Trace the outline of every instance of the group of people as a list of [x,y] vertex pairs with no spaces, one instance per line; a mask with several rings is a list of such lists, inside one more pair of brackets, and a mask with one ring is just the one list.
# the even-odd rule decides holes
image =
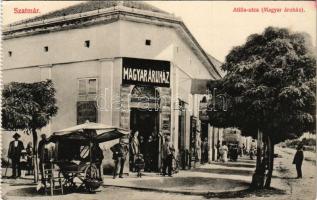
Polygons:
[[33,170],[33,155],[32,142],[28,143],[27,147],[25,149],[23,143],[19,138],[21,137],[20,134],[16,133],[13,136],[14,140],[9,143],[8,156],[9,159],[11,159],[12,169],[12,174],[11,178],[17,178],[21,177],[21,171],[23,167],[26,171],[27,169],[28,174],[31,174]]
[[[122,138],[120,138],[119,143],[115,144],[110,148],[113,153],[113,158],[115,166],[113,177],[114,179],[118,177],[123,178],[124,167],[130,148],[130,170],[134,172],[138,172],[138,176],[141,176],[140,170],[144,168],[145,171],[151,172],[157,170],[157,161],[158,149],[158,142],[157,137],[153,134],[148,137],[146,142],[144,141],[142,136],[139,136],[139,132],[135,131],[130,140]],[[162,175],[165,176],[165,175],[172,176],[172,163],[175,149],[171,141],[170,136],[166,136],[164,142],[162,146]]]
[[[31,142],[28,143],[26,148],[24,148],[24,144],[23,143],[20,139],[21,135],[17,133],[16,132],[13,136],[14,140],[9,143],[8,156],[9,159],[11,159],[12,170],[12,174],[11,178],[17,178],[21,177],[21,171],[22,169],[27,170],[27,174],[25,175],[31,175],[34,171],[33,146]],[[45,134],[40,135],[42,139],[39,143],[37,152],[39,160],[39,166],[40,166],[44,163],[47,158],[47,154],[45,151],[45,144],[47,143],[47,139]],[[42,174],[42,168],[40,167],[40,170]]]
[[[148,137],[148,139],[144,151],[142,151],[142,142],[138,139],[140,139],[138,131],[136,131],[130,140],[122,138],[120,138],[119,142],[110,148],[113,153],[113,159],[115,164],[115,168],[113,178],[119,177],[122,178],[125,163],[130,148],[131,158],[131,166],[132,170],[140,172],[137,166],[138,159],[143,159],[141,152],[145,153],[145,170],[154,171],[155,167],[154,159],[156,151],[155,141],[152,135]],[[12,178],[17,178],[21,176],[21,160],[27,160],[28,172],[33,171],[33,159],[32,152],[33,154],[32,143],[28,143],[26,150],[23,143],[19,138],[21,137],[17,132],[13,136],[14,140],[9,143],[8,158],[11,159],[12,165]],[[170,136],[166,136],[162,146],[162,175],[172,176],[172,165],[175,149],[171,141]],[[48,140],[45,134],[42,134],[38,147],[39,166],[44,166],[48,161],[48,154],[46,146],[48,144]],[[304,158],[303,149],[303,145],[299,144],[292,163],[296,165],[297,174],[297,178],[302,178],[302,173],[301,168]],[[229,149],[225,141],[223,141],[221,146],[219,140],[216,146],[218,154],[217,159],[223,162],[227,162]],[[196,144],[202,147],[201,152],[202,157],[201,162],[207,162],[208,158],[208,141],[205,137],[203,144]],[[95,159],[99,161],[99,166],[100,166],[103,158],[102,151],[99,146],[95,152],[93,157],[99,157]],[[43,168],[40,167],[40,171],[43,178]],[[24,159],[24,152],[26,152],[27,158]],[[242,147],[241,151],[245,152],[245,147]]]
[[196,160],[201,162],[201,164],[207,163],[208,161],[209,146],[208,142],[208,138],[206,137],[205,137],[202,142],[201,139],[200,134],[201,133],[197,132],[195,143],[196,153]]
[[227,146],[225,141],[222,142],[222,145],[220,145],[220,141],[218,141],[217,144],[216,149],[217,147],[217,160],[224,162],[227,162],[228,160],[228,150],[229,152],[228,146]]

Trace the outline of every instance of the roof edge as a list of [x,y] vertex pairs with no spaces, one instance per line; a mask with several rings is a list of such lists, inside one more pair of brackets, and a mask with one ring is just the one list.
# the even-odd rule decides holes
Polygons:
[[[17,32],[33,28],[41,27],[52,24],[65,22],[73,20],[76,20],[87,17],[98,17],[98,15],[103,16],[101,15],[107,14],[120,13],[120,12],[124,13],[137,14],[153,17],[163,20],[166,20],[172,23],[177,24],[182,27],[183,31],[187,34],[191,41],[205,59],[205,64],[203,65],[209,64],[211,68],[206,66],[208,71],[214,79],[218,79],[223,78],[215,66],[210,59],[208,55],[200,45],[191,33],[181,18],[175,16],[171,14],[156,13],[149,11],[132,8],[127,7],[120,5],[113,7],[76,14],[64,16],[65,17],[58,17],[47,20],[32,22],[28,24],[19,25],[13,26],[7,25],[3,31],[3,36],[8,35],[13,32]],[[203,62],[204,64],[204,61],[200,61]]]

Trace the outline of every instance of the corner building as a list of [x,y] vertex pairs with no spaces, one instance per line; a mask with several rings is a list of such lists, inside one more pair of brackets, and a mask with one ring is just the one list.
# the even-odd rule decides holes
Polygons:
[[[178,155],[191,148],[191,139],[193,134],[192,124],[199,120],[199,103],[206,92],[204,88],[207,81],[222,78],[218,68],[220,63],[204,51],[180,18],[142,2],[118,1],[96,2],[92,1],[83,3],[6,26],[3,31],[3,49],[4,61],[2,70],[4,84],[12,81],[25,82],[33,82],[52,79],[56,89],[57,104],[59,108],[58,113],[47,127],[43,128],[40,132],[49,133],[71,126],[82,123],[87,120],[125,128],[134,131],[138,130],[145,141],[151,134],[159,138],[170,134]],[[160,142],[157,148],[157,165],[160,165]],[[185,166],[189,163],[183,155],[182,161]],[[198,120],[192,122],[193,117]]]

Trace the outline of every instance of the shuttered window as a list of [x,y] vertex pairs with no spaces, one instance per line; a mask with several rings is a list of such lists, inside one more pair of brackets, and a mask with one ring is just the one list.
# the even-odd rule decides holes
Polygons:
[[95,79],[88,79],[88,93],[91,94],[96,94],[97,92],[97,80]]
[[78,82],[78,94],[81,95],[93,94],[97,94],[97,86],[98,88],[97,79],[95,78],[82,78],[84,79],[79,79]]

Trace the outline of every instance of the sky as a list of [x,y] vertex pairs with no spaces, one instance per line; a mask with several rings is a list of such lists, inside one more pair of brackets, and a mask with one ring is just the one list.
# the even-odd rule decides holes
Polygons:
[[[296,32],[305,32],[311,35],[313,44],[316,46],[316,17],[317,3],[313,1],[149,1],[148,3],[168,12],[172,13],[183,20],[185,24],[202,47],[209,53],[222,62],[224,61],[226,56],[234,46],[245,44],[246,39],[250,34],[263,32],[264,29],[269,26],[284,27]],[[3,24],[5,25],[13,22],[32,17],[82,2],[66,1],[3,1]],[[18,14],[14,13],[14,8],[38,8],[41,14]],[[259,9],[260,12],[254,12],[250,13],[242,12],[233,12],[234,8],[248,8]],[[305,12],[284,12],[284,8],[302,8]],[[282,12],[262,12],[261,9],[281,9]]]

